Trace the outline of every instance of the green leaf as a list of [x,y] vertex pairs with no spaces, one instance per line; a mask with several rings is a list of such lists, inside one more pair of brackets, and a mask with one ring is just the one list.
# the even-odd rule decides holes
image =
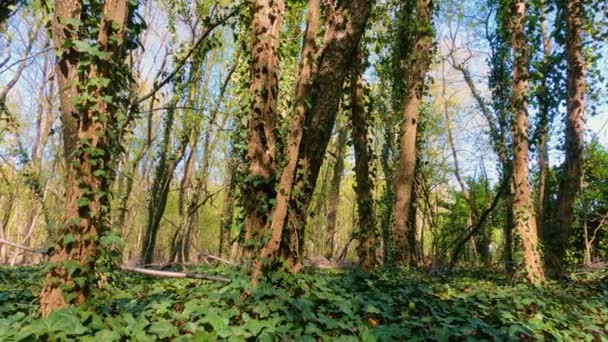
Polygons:
[[158,336],[158,337],[162,339],[172,337],[178,333],[177,328],[172,324],[168,321],[163,319],[164,320],[159,320],[152,323],[150,327],[149,332],[154,334]]
[[90,205],[91,201],[86,197],[81,197],[75,202],[77,202],[77,206],[80,208],[85,207],[89,205]]
[[42,332],[43,331],[47,333],[54,332],[62,332],[68,335],[81,335],[87,332],[89,330],[82,325],[76,311],[73,307],[67,307],[69,308],[60,309],[53,311],[47,318],[35,321],[32,325],[34,326],[34,330]]
[[66,245],[70,244],[70,243],[78,241],[77,240],[73,233],[68,233],[70,234],[65,235],[63,239],[63,244]]

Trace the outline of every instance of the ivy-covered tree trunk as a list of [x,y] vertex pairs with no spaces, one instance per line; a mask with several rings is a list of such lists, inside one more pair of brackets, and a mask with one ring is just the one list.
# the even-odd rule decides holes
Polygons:
[[[107,225],[114,141],[111,132],[117,119],[116,94],[130,77],[121,66],[124,53],[124,46],[129,6],[127,0],[108,0],[103,3],[101,21],[91,19],[79,0],[56,1],[52,23],[52,34],[55,45],[59,52],[56,62],[56,72],[60,88],[60,105],[64,127],[64,148],[66,160],[66,185],[64,222],[56,237],[56,244],[50,254],[51,267],[46,276],[40,299],[40,308],[42,316],[47,316],[54,310],[72,303],[83,303],[96,281],[96,269],[100,252],[100,238],[107,229]],[[90,30],[89,25],[99,25],[95,47],[106,58],[99,58],[84,49],[76,49],[83,44],[91,44],[81,34]]]
[[[301,144],[311,88],[312,77],[314,70],[314,56],[316,52],[316,45],[315,40],[319,29],[320,7],[320,0],[310,0],[306,19],[307,23],[302,49],[302,57],[299,68],[299,73],[296,88],[294,111],[287,140],[287,162],[282,171],[276,196],[276,204],[272,216],[269,241],[261,250],[259,257],[252,266],[252,283],[257,284],[259,276],[267,267],[269,259],[277,259],[281,245],[283,232],[288,216],[288,211],[291,205],[291,200],[299,159],[300,144]],[[287,232],[287,236],[292,236]]]
[[567,25],[566,36],[566,51],[568,68],[567,79],[568,94],[567,101],[567,111],[565,133],[565,160],[563,166],[562,177],[559,184],[557,210],[555,219],[556,225],[551,233],[547,237],[547,265],[552,277],[563,273],[565,252],[573,225],[575,199],[580,190],[583,172],[584,135],[585,123],[584,108],[585,104],[586,72],[587,67],[583,49],[584,11],[582,0],[573,0],[565,2],[565,9]]
[[393,237],[395,248],[393,255],[393,262],[400,264],[412,264],[413,247],[408,244],[408,227],[409,215],[415,178],[416,160],[416,143],[418,124],[418,117],[424,91],[424,81],[430,65],[430,58],[433,44],[432,11],[433,6],[431,0],[410,0],[415,2],[417,20],[411,24],[415,26],[412,32],[414,44],[414,50],[410,52],[411,56],[400,56],[407,64],[405,77],[406,83],[402,113],[399,161],[397,167],[395,181],[395,200],[393,213],[394,217],[393,228]]
[[528,66],[530,53],[524,29],[526,14],[526,0],[521,0],[513,0],[510,26],[511,42],[515,58],[513,68],[512,107],[514,111],[514,116],[512,121],[513,157],[513,180],[514,194],[513,203],[514,225],[522,240],[524,252],[524,264],[527,278],[530,283],[537,284],[544,282],[544,273],[539,250],[535,212],[531,194],[528,172],[528,153],[529,149],[528,138],[528,102],[527,98],[529,73]]
[[329,196],[328,201],[329,202],[327,216],[326,246],[327,250],[326,258],[331,259],[335,248],[335,238],[341,187],[344,171],[344,160],[346,152],[346,148],[348,135],[348,130],[346,126],[344,126],[339,129],[336,143],[335,160],[332,177],[330,184]]
[[233,156],[229,156],[227,161],[226,170],[226,177],[228,180],[228,185],[223,206],[221,220],[219,240],[219,248],[218,255],[221,257],[225,257],[229,256],[231,237],[231,233],[233,222],[235,199],[234,193],[236,190],[236,167],[237,169],[236,160]]
[[355,172],[356,184],[355,188],[357,204],[357,226],[356,230],[359,243],[357,250],[361,269],[368,272],[374,269],[377,263],[376,256],[377,236],[374,209],[372,174],[370,169],[371,159],[371,149],[368,143],[368,123],[369,119],[365,104],[365,98],[363,74],[363,52],[359,48],[351,70],[351,85],[350,90],[351,110],[352,137],[355,156]]
[[250,86],[249,93],[251,102],[248,123],[248,147],[246,157],[248,165],[248,174],[243,190],[248,199],[244,206],[245,216],[245,244],[244,254],[250,258],[257,256],[258,247],[261,247],[269,226],[272,209],[271,201],[276,195],[275,187],[277,170],[276,157],[276,136],[277,106],[279,87],[279,59],[278,52],[285,8],[282,0],[256,0],[251,2],[253,17],[251,27],[252,33]]
[[391,260],[391,254],[393,250],[392,231],[394,197],[394,164],[393,160],[394,152],[394,141],[393,126],[388,119],[384,124],[384,141],[380,160],[385,180],[383,193],[380,199],[379,208],[379,222],[382,232],[383,264],[390,264]]
[[176,168],[184,156],[187,143],[184,138],[174,152],[171,146],[172,140],[172,129],[174,124],[176,111],[175,106],[175,102],[171,102],[165,119],[163,133],[163,139],[159,153],[159,160],[155,170],[154,178],[150,193],[150,197],[148,205],[148,212],[141,249],[140,259],[141,264],[149,264],[153,261],[156,248],[158,230],[166,208],[172,178]]
[[550,197],[550,187],[548,183],[550,174],[549,154],[548,147],[550,136],[549,131],[551,123],[551,107],[553,94],[550,93],[549,86],[549,74],[552,67],[552,44],[547,30],[546,7],[545,1],[541,0],[539,4],[541,13],[540,22],[540,31],[543,47],[543,55],[541,83],[537,95],[539,110],[539,116],[537,144],[538,162],[539,170],[537,196],[537,226],[539,241],[544,242],[543,233],[550,215],[549,211]]
[[286,235],[283,240],[282,253],[295,271],[300,268],[303,255],[306,217],[324,157],[335,123],[344,83],[350,69],[351,64],[371,11],[373,1],[367,0],[355,0],[337,3],[326,2],[326,19],[322,48],[317,55],[310,91],[310,95],[307,101],[310,105],[305,107],[304,133],[299,144],[298,161],[300,169],[296,173],[294,181],[294,189],[289,206],[287,222]]

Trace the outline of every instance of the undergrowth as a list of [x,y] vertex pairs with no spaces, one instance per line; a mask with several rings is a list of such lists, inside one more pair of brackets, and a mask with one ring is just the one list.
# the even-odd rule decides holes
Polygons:
[[150,340],[201,341],[229,340],[290,341],[376,341],[409,340],[463,341],[486,340],[502,341],[555,340],[580,341],[608,341],[608,279],[605,273],[591,273],[566,283],[552,283],[544,287],[534,287],[522,284],[511,285],[505,278],[486,272],[458,272],[429,276],[417,270],[384,270],[368,275],[353,271],[341,273],[313,273],[294,276],[278,274],[254,289],[245,276],[231,270],[203,268],[199,271],[228,275],[233,281],[228,285],[194,280],[152,278],[123,272],[111,286],[94,292],[86,305],[58,310],[45,319],[39,318],[37,298],[42,280],[42,269],[30,267],[0,268],[0,341],[45,340],[54,341],[89,340],[93,341]]

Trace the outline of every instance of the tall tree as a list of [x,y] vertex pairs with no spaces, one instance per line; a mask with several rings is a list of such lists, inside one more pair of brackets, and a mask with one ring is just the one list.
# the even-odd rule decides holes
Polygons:
[[513,144],[513,167],[512,171],[514,192],[513,209],[515,227],[522,239],[524,251],[524,264],[528,281],[535,284],[542,283],[544,279],[544,273],[539,250],[535,212],[531,194],[528,172],[528,152],[529,148],[528,137],[528,104],[527,93],[529,89],[528,81],[529,77],[529,60],[530,52],[526,37],[524,26],[526,18],[526,0],[513,0],[511,6],[510,33],[514,57],[512,99],[511,103],[514,113],[511,129]]
[[400,151],[395,180],[395,194],[393,231],[395,248],[394,255],[394,262],[402,264],[412,264],[412,246],[409,246],[408,239],[409,210],[410,210],[415,179],[416,159],[416,140],[418,125],[418,117],[425,86],[425,80],[430,64],[433,45],[434,30],[432,24],[433,3],[429,0],[407,0],[404,8],[413,8],[415,12],[411,34],[410,51],[404,50],[405,55],[399,56],[405,66],[404,70],[405,74],[404,101],[402,107],[401,135],[399,145]]
[[[64,147],[66,162],[65,222],[56,237],[57,241],[50,255],[51,267],[47,274],[40,297],[40,309],[43,316],[47,316],[52,310],[74,303],[82,303],[95,282],[95,272],[100,252],[100,239],[107,230],[107,217],[112,170],[113,150],[116,146],[114,131],[121,110],[117,95],[126,88],[130,80],[129,70],[122,66],[126,48],[129,13],[129,2],[125,0],[108,0],[95,6],[86,6],[80,1],[55,1],[51,30],[55,47],[60,52],[56,60],[56,73],[60,87],[60,105],[64,127]],[[95,45],[90,44],[89,39],[95,39]]]
[[357,252],[361,269],[365,271],[371,271],[376,265],[376,250],[377,240],[376,225],[374,213],[373,189],[372,177],[370,168],[371,160],[371,150],[368,144],[368,114],[365,104],[364,82],[363,77],[364,68],[363,59],[363,53],[360,48],[354,61],[351,71],[350,97],[351,101],[351,115],[352,137],[355,155],[355,170],[356,184],[355,189],[357,201],[357,226],[356,230],[359,241]]
[[330,184],[328,203],[327,221],[326,240],[326,256],[328,259],[332,258],[334,252],[335,246],[334,242],[337,222],[342,180],[343,179],[345,163],[344,162],[346,151],[348,135],[348,128],[346,123],[344,126],[339,128],[335,148],[335,162],[333,166],[333,172]]
[[552,67],[552,47],[551,40],[547,31],[546,5],[544,0],[539,1],[540,21],[540,32],[543,48],[543,56],[540,73],[541,73],[540,85],[536,95],[538,103],[539,115],[539,120],[537,132],[538,160],[539,172],[537,202],[537,225],[539,240],[543,242],[543,231],[549,215],[548,211],[550,202],[550,187],[548,183],[550,174],[549,155],[548,146],[550,137],[549,132],[551,121],[551,110],[552,104],[556,101],[552,101],[552,95],[549,88],[549,83],[550,71]]
[[[371,11],[373,1],[355,0],[336,4],[326,1],[325,31],[321,47],[317,52],[314,43],[318,24],[309,20],[305,35],[302,61],[296,94],[296,114],[293,122],[298,126],[292,126],[288,137],[289,161],[282,174],[271,229],[271,238],[260,254],[260,259],[254,267],[254,283],[262,270],[262,261],[276,255],[280,251],[295,272],[300,269],[305,239],[304,228],[306,217],[321,166],[333,129],[341,98],[344,81],[348,73],[351,59],[354,54],[362,35]],[[319,18],[319,15],[311,15],[310,10],[317,1],[311,1],[309,8],[309,19]],[[304,97],[299,97],[303,94],[309,95]]]
[[309,2],[306,20],[307,24],[302,45],[302,55],[299,67],[299,73],[296,87],[295,104],[292,121],[289,130],[287,145],[287,162],[282,171],[276,196],[276,206],[272,215],[270,231],[270,238],[261,251],[259,259],[255,260],[252,266],[252,280],[255,285],[260,275],[266,268],[269,259],[273,259],[277,257],[282,238],[283,229],[287,218],[299,160],[299,151],[304,131],[304,127],[310,94],[314,69],[314,56],[317,51],[316,40],[320,24],[320,0],[313,0]]
[[336,3],[325,2],[326,7],[325,30],[321,48],[318,52],[308,101],[311,105],[307,108],[304,131],[299,147],[298,158],[302,168],[296,173],[295,186],[297,190],[291,200],[288,221],[287,235],[283,245],[283,255],[288,256],[288,261],[298,269],[303,256],[303,248],[305,239],[304,228],[306,216],[321,166],[333,129],[342,95],[343,85],[350,69],[350,65],[362,36],[371,12],[373,1],[354,0]]
[[584,144],[585,114],[584,116],[585,100],[586,76],[587,66],[583,49],[584,11],[584,1],[580,0],[563,1],[567,25],[565,43],[568,69],[567,74],[567,110],[565,130],[565,159],[562,169],[562,177],[559,184],[557,210],[555,217],[555,225],[547,238],[551,240],[547,245],[547,266],[552,276],[559,275],[563,270],[564,257],[573,223],[573,212],[576,197],[581,188]]
[[277,117],[277,106],[279,87],[279,46],[285,8],[282,0],[256,0],[251,3],[253,16],[251,27],[252,32],[251,55],[251,67],[249,95],[251,100],[248,122],[248,147],[246,157],[248,164],[248,178],[246,182],[244,192],[248,194],[249,201],[245,206],[245,228],[246,252],[249,256],[253,255],[268,229],[272,207],[270,202],[276,195],[275,187],[277,172],[277,151],[275,133]]

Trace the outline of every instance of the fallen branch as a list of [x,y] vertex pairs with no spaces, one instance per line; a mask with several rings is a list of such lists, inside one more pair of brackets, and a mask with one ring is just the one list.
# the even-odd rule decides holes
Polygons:
[[0,244],[3,244],[19,249],[35,253],[46,255],[48,254],[48,251],[44,249],[36,249],[29,247],[17,244],[6,240],[2,238],[0,238]]
[[237,266],[239,265],[235,263],[230,261],[223,258],[212,255],[207,254],[199,253],[199,256],[204,259],[208,259],[207,258],[215,260],[232,266]]
[[230,282],[231,280],[227,278],[219,276],[212,276],[198,273],[182,272],[165,271],[146,269],[145,268],[131,267],[121,265],[120,270],[134,272],[148,275],[153,276],[171,278],[177,278],[200,279],[221,282]]

